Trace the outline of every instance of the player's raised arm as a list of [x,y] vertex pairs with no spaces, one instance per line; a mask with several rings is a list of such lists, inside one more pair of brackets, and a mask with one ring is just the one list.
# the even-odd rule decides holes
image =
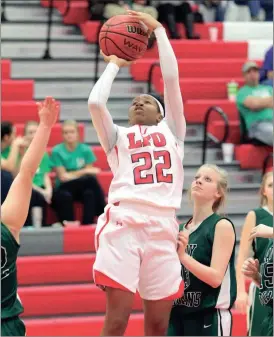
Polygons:
[[6,199],[1,208],[1,220],[11,231],[17,240],[19,239],[19,232],[25,222],[28,213],[30,200],[32,191],[32,181],[41,160],[46,150],[46,148],[52,127],[56,122],[59,111],[59,106],[53,98],[47,97],[43,103],[39,103],[38,105],[40,120],[39,126],[32,142],[31,143],[22,160],[19,172],[12,184]]
[[106,153],[108,152],[113,148],[116,143],[117,139],[117,126],[113,122],[112,116],[108,110],[106,105],[109,97],[112,84],[118,72],[120,67],[125,66],[130,62],[120,59],[114,55],[110,56],[105,55],[101,53],[104,57],[104,61],[109,62],[104,72],[99,79],[93,88],[89,96],[88,103],[89,109],[91,116],[93,124],[95,128],[100,142]]
[[164,90],[165,112],[165,119],[169,127],[177,139],[184,141],[186,129],[186,122],[185,122],[183,102],[179,82],[179,73],[177,60],[169,40],[161,23],[154,19],[151,15],[144,13],[132,11],[128,11],[129,14],[135,16],[145,23],[150,31],[154,31],[157,41],[158,46],[161,69],[164,82]]

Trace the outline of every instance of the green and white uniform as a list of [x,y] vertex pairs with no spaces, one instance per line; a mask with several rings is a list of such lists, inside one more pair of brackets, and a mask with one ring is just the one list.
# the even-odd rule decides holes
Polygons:
[[265,251],[264,261],[260,266],[261,282],[259,290],[259,297],[261,305],[268,308],[268,312],[261,325],[261,331],[260,336],[273,336],[273,240],[271,239]]
[[[171,313],[168,334],[170,336],[228,336],[231,334],[232,322],[232,317],[229,309],[232,307],[236,298],[237,287],[236,286],[236,276],[234,263],[235,255],[235,245],[221,286],[214,288],[197,278],[182,265],[182,275],[185,285],[185,290],[182,298],[175,300]],[[187,253],[203,265],[210,266],[211,262],[216,224],[223,218],[214,213],[193,229],[189,236],[189,242],[187,248]],[[185,226],[180,224],[180,230],[184,230]]]
[[26,329],[24,323],[19,319],[19,315],[23,312],[23,307],[18,296],[17,291],[18,284],[17,283],[17,272],[16,263],[18,251],[20,247],[13,236],[9,230],[5,225],[1,223],[1,336],[25,336]]
[[[262,306],[259,299],[259,290],[254,283],[251,283],[249,291],[249,296],[250,300],[249,300],[251,304],[249,312],[249,328],[248,326],[249,332],[249,336],[259,336],[261,332],[261,323],[264,319],[269,313],[269,308],[266,306]],[[265,226],[273,227],[273,214],[270,213],[266,207],[262,208],[258,208],[253,210],[255,212],[256,222],[255,226],[262,224],[267,225]],[[268,242],[266,239],[262,238],[254,238],[256,239],[252,242],[252,246],[254,254],[254,258],[259,260],[260,266],[263,262],[265,252]]]

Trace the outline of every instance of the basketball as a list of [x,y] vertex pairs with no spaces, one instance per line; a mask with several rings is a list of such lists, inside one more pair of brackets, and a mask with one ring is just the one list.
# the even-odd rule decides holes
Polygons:
[[130,61],[135,60],[141,58],[144,54],[147,48],[148,38],[147,29],[145,25],[137,19],[131,16],[127,15],[118,15],[109,19],[102,27],[100,31],[99,37],[99,41],[100,47],[103,53],[108,56],[111,55],[115,55],[120,58]]

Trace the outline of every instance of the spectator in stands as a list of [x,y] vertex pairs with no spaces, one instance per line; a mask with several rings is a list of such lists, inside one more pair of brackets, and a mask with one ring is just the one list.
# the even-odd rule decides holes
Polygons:
[[264,62],[261,70],[260,79],[261,84],[269,85],[273,87],[273,44],[267,51],[265,55]]
[[121,1],[119,0],[115,1],[111,0],[105,7],[104,12],[104,17],[107,19],[113,16],[118,15],[127,14],[125,10],[131,9],[136,11],[143,12],[149,14],[154,18],[156,19],[158,18],[158,14],[157,9],[151,6],[147,6],[147,0],[129,0]]
[[19,161],[19,154],[21,150],[24,145],[24,141],[22,137],[15,138],[15,129],[12,123],[6,121],[1,123],[1,204],[3,203],[6,197],[13,180],[13,175],[15,177]]
[[273,20],[273,0],[260,0],[261,6],[265,13],[265,21],[272,22]]
[[186,0],[181,1],[171,0],[160,0],[158,1],[154,1],[154,5],[156,6],[159,13],[159,21],[167,26],[171,39],[181,39],[181,36],[178,31],[177,27],[177,23],[182,23],[185,27],[186,37],[189,39],[198,39],[200,35],[194,34],[194,14],[191,7],[191,3]]
[[[51,171],[49,154],[45,153],[34,176],[33,182],[33,186],[28,215],[24,226],[33,226],[37,228],[46,225],[46,205],[51,204],[52,192],[52,185],[49,173]],[[28,147],[32,141],[36,133],[39,124],[34,121],[30,121],[25,124],[24,132],[24,136],[25,142]]]
[[195,2],[200,5],[199,6],[199,11],[201,14],[203,18],[204,22],[215,22],[215,21],[219,22],[223,22],[224,20],[225,13],[226,9],[226,4],[224,1],[218,0],[196,0]]
[[57,175],[56,182],[56,186],[53,192],[52,205],[56,212],[60,222],[64,225],[70,222],[75,222],[75,218],[73,210],[73,204],[75,200],[83,203],[83,215],[82,224],[86,225],[94,223],[95,217],[100,215],[103,211],[105,206],[105,201],[103,192],[97,180],[96,176],[101,170],[91,165],[97,160],[90,147],[83,143],[79,143],[79,135],[78,126],[75,121],[65,121],[63,124],[63,134],[64,142],[55,146],[52,151],[52,163]]
[[248,62],[243,65],[243,73],[245,80],[245,84],[239,91],[236,98],[238,108],[247,130],[248,136],[249,139],[256,140],[266,145],[273,146],[273,88],[269,86],[259,84],[259,66],[254,62]]

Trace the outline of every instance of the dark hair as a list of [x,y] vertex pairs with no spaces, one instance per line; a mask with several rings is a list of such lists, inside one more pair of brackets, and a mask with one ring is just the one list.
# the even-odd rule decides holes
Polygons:
[[13,130],[13,124],[11,122],[5,121],[1,123],[1,141],[3,140],[5,136],[10,136],[12,134]]

